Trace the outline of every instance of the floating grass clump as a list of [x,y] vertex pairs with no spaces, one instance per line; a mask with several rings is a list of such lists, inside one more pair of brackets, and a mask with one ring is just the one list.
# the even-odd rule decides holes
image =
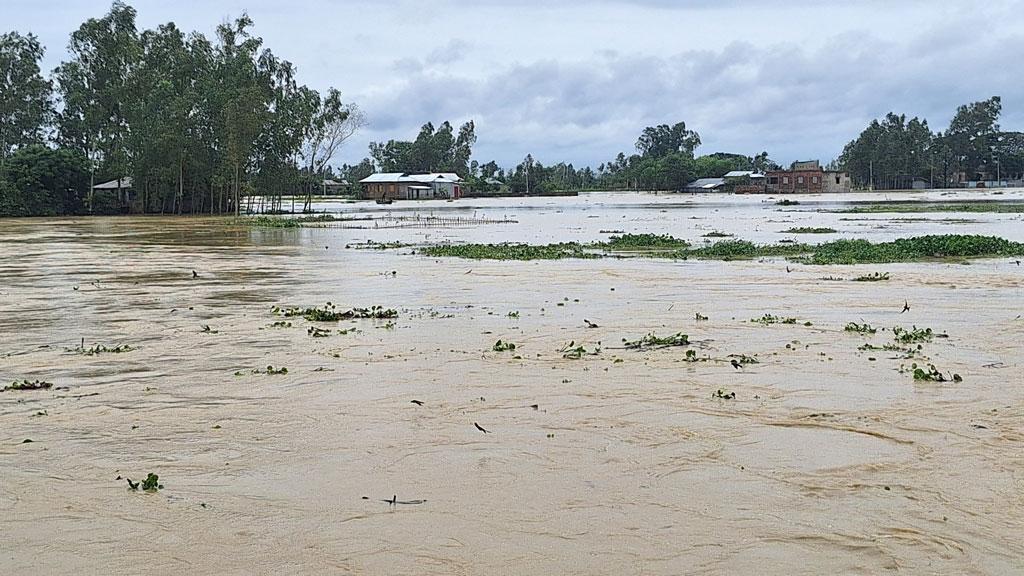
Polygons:
[[837,233],[837,230],[829,227],[793,227],[785,231],[785,233],[798,234],[830,234]]
[[844,330],[848,332],[854,332],[862,334],[875,334],[878,330],[867,323],[863,324],[858,324],[854,322],[850,322],[845,326]]
[[858,282],[871,282],[886,281],[890,279],[889,273],[881,273],[875,272],[875,273],[867,275],[860,276],[853,279],[853,281]]
[[702,237],[707,238],[721,238],[732,237],[735,235],[715,230],[702,235]]
[[[265,370],[260,369],[256,369],[252,370],[252,374],[277,375],[284,375],[288,373],[288,369],[285,367],[274,368],[272,365],[268,365]],[[240,375],[240,373],[236,372],[236,375]]]
[[10,385],[5,387],[0,391],[5,392],[9,390],[14,391],[20,391],[43,390],[52,388],[53,384],[49,382],[36,380],[31,382],[26,379],[19,381],[15,381]]
[[874,244],[866,240],[839,240],[819,245],[813,248],[813,253],[807,261],[814,264],[844,264],[904,262],[954,258],[977,258],[1024,255],[1024,244],[992,236],[970,235],[930,235]]
[[601,349],[599,346],[594,348],[593,350],[588,350],[584,345],[575,346],[575,342],[573,340],[559,351],[564,359],[580,359],[586,356],[596,356],[600,354]]
[[829,211],[835,213],[917,213],[942,212],[993,213],[1024,213],[1024,204],[1014,203],[981,202],[965,203],[951,203],[937,204],[904,202],[906,203],[872,204]]
[[919,343],[924,342],[931,342],[935,337],[944,338],[948,338],[948,335],[944,333],[940,334],[935,334],[931,328],[926,328],[920,329],[914,326],[910,330],[900,327],[894,327],[892,330],[894,336],[894,340],[903,344]]
[[797,324],[797,319],[792,317],[781,317],[765,313],[761,318],[750,319],[750,322],[757,323],[767,326],[775,324],[784,324],[793,325]]
[[124,353],[136,350],[132,346],[125,344],[116,346],[111,348],[106,346],[98,344],[90,348],[85,348],[81,346],[77,348],[68,350],[84,355],[91,356],[107,353]]
[[380,306],[372,306],[368,308],[355,308],[340,311],[333,303],[327,302],[323,308],[281,308],[276,306],[272,308],[272,313],[289,317],[301,316],[308,321],[325,322],[336,322],[341,320],[362,319],[388,319],[397,318],[398,312],[393,309],[386,309]]
[[492,347],[492,351],[498,352],[513,351],[516,349],[516,345],[513,342],[503,341],[499,339]]
[[328,337],[332,334],[330,330],[324,329],[314,326],[310,326],[307,330],[307,334],[315,338],[321,338]]
[[637,250],[656,249],[660,250],[671,249],[683,249],[689,247],[690,244],[684,240],[678,239],[669,235],[661,235],[644,233],[642,234],[625,234],[618,236],[611,236],[607,242],[599,243],[593,246],[610,250]]
[[665,235],[625,235],[604,243],[581,244],[572,242],[544,245],[506,244],[450,244],[430,246],[421,249],[422,254],[433,257],[452,257],[494,260],[549,260],[569,258],[596,258],[630,252],[634,255],[658,258],[685,259],[690,257],[715,260],[749,259],[767,257],[786,257],[796,262],[819,265],[885,263],[926,261],[956,258],[981,258],[1024,255],[1024,244],[996,237],[975,235],[929,235],[879,243],[862,240],[837,240],[816,245],[782,241],[776,244],[758,245],[746,240],[729,239],[693,249],[684,241]]
[[949,374],[948,376],[940,371],[932,364],[922,367],[914,363],[909,371],[911,371],[915,381],[920,381],[943,382],[951,381],[959,383],[963,381],[962,377],[958,374]]
[[536,246],[532,245],[507,243],[497,244],[451,244],[431,246],[422,249],[420,253],[432,257],[455,257],[467,259],[502,260],[550,260],[570,258],[599,258],[600,254],[589,252],[579,243],[571,242]]
[[640,339],[631,341],[623,338],[624,348],[638,350],[644,349],[674,347],[679,346],[688,346],[690,342],[687,334],[679,333],[665,337],[656,336],[654,333],[650,333]]

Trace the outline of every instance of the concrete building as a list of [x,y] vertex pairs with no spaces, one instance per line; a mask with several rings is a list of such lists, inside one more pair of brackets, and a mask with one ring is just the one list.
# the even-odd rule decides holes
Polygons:
[[463,189],[463,181],[457,174],[449,173],[416,174],[400,173],[378,173],[370,176],[360,181],[363,189],[362,197],[366,199],[414,200],[421,199],[453,199],[462,197]]
[[766,175],[765,193],[788,194],[844,193],[851,191],[852,185],[848,172],[826,171],[821,168],[818,160],[794,162],[789,170],[769,171]]

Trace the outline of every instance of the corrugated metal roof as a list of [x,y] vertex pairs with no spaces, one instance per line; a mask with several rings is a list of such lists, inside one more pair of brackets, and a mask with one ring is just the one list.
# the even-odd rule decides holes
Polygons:
[[397,182],[402,181],[402,178],[405,177],[405,173],[376,173],[378,174],[373,174],[361,180],[360,183],[389,182]]
[[101,190],[112,190],[132,188],[132,181],[131,177],[123,177],[120,181],[116,180],[99,184],[94,186],[94,189]]
[[686,188],[693,188],[712,189],[721,186],[725,184],[724,178],[702,178],[689,183]]

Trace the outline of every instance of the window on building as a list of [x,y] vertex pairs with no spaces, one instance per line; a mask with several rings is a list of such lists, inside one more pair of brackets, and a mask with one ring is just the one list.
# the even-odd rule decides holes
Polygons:
[[840,175],[835,177],[835,182],[837,185],[841,183]]
[[788,176],[784,176],[783,179],[783,184],[789,184],[789,178]]
[[768,184],[773,185],[777,185],[779,181],[778,177],[769,177],[768,180]]
[[804,182],[804,178],[803,176],[799,176],[798,178],[797,176],[797,183],[799,184],[803,184]]
[[812,182],[813,184],[817,184],[819,180],[817,176],[813,176],[815,177],[812,177]]

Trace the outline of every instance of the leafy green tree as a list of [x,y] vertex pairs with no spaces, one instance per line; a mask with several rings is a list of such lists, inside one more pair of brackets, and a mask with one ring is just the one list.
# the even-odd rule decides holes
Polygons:
[[80,152],[69,149],[56,150],[37,144],[20,148],[13,153],[0,171],[0,216],[39,216],[76,214],[82,211],[85,192],[89,183],[89,167],[87,159]]
[[90,162],[90,190],[88,201],[90,211],[92,206],[92,188],[97,168],[103,175],[118,178],[124,176],[128,169],[128,157],[126,143],[129,131],[126,102],[134,96],[130,90],[130,76],[141,52],[135,24],[136,10],[116,0],[109,13],[101,19],[89,19],[72,34],[68,48],[72,60],[62,63],[54,73],[63,106],[58,118],[59,142],[85,154]]
[[45,130],[50,121],[52,113],[51,84],[41,76],[39,64],[44,54],[44,49],[35,36],[31,34],[23,36],[15,32],[0,35],[0,169],[5,164],[6,160],[14,149],[43,142]]
[[701,144],[700,136],[694,131],[687,130],[685,122],[679,122],[672,126],[663,124],[655,127],[648,127],[644,129],[636,144],[636,148],[642,156],[658,158],[675,153],[682,153],[692,155],[694,150]]

